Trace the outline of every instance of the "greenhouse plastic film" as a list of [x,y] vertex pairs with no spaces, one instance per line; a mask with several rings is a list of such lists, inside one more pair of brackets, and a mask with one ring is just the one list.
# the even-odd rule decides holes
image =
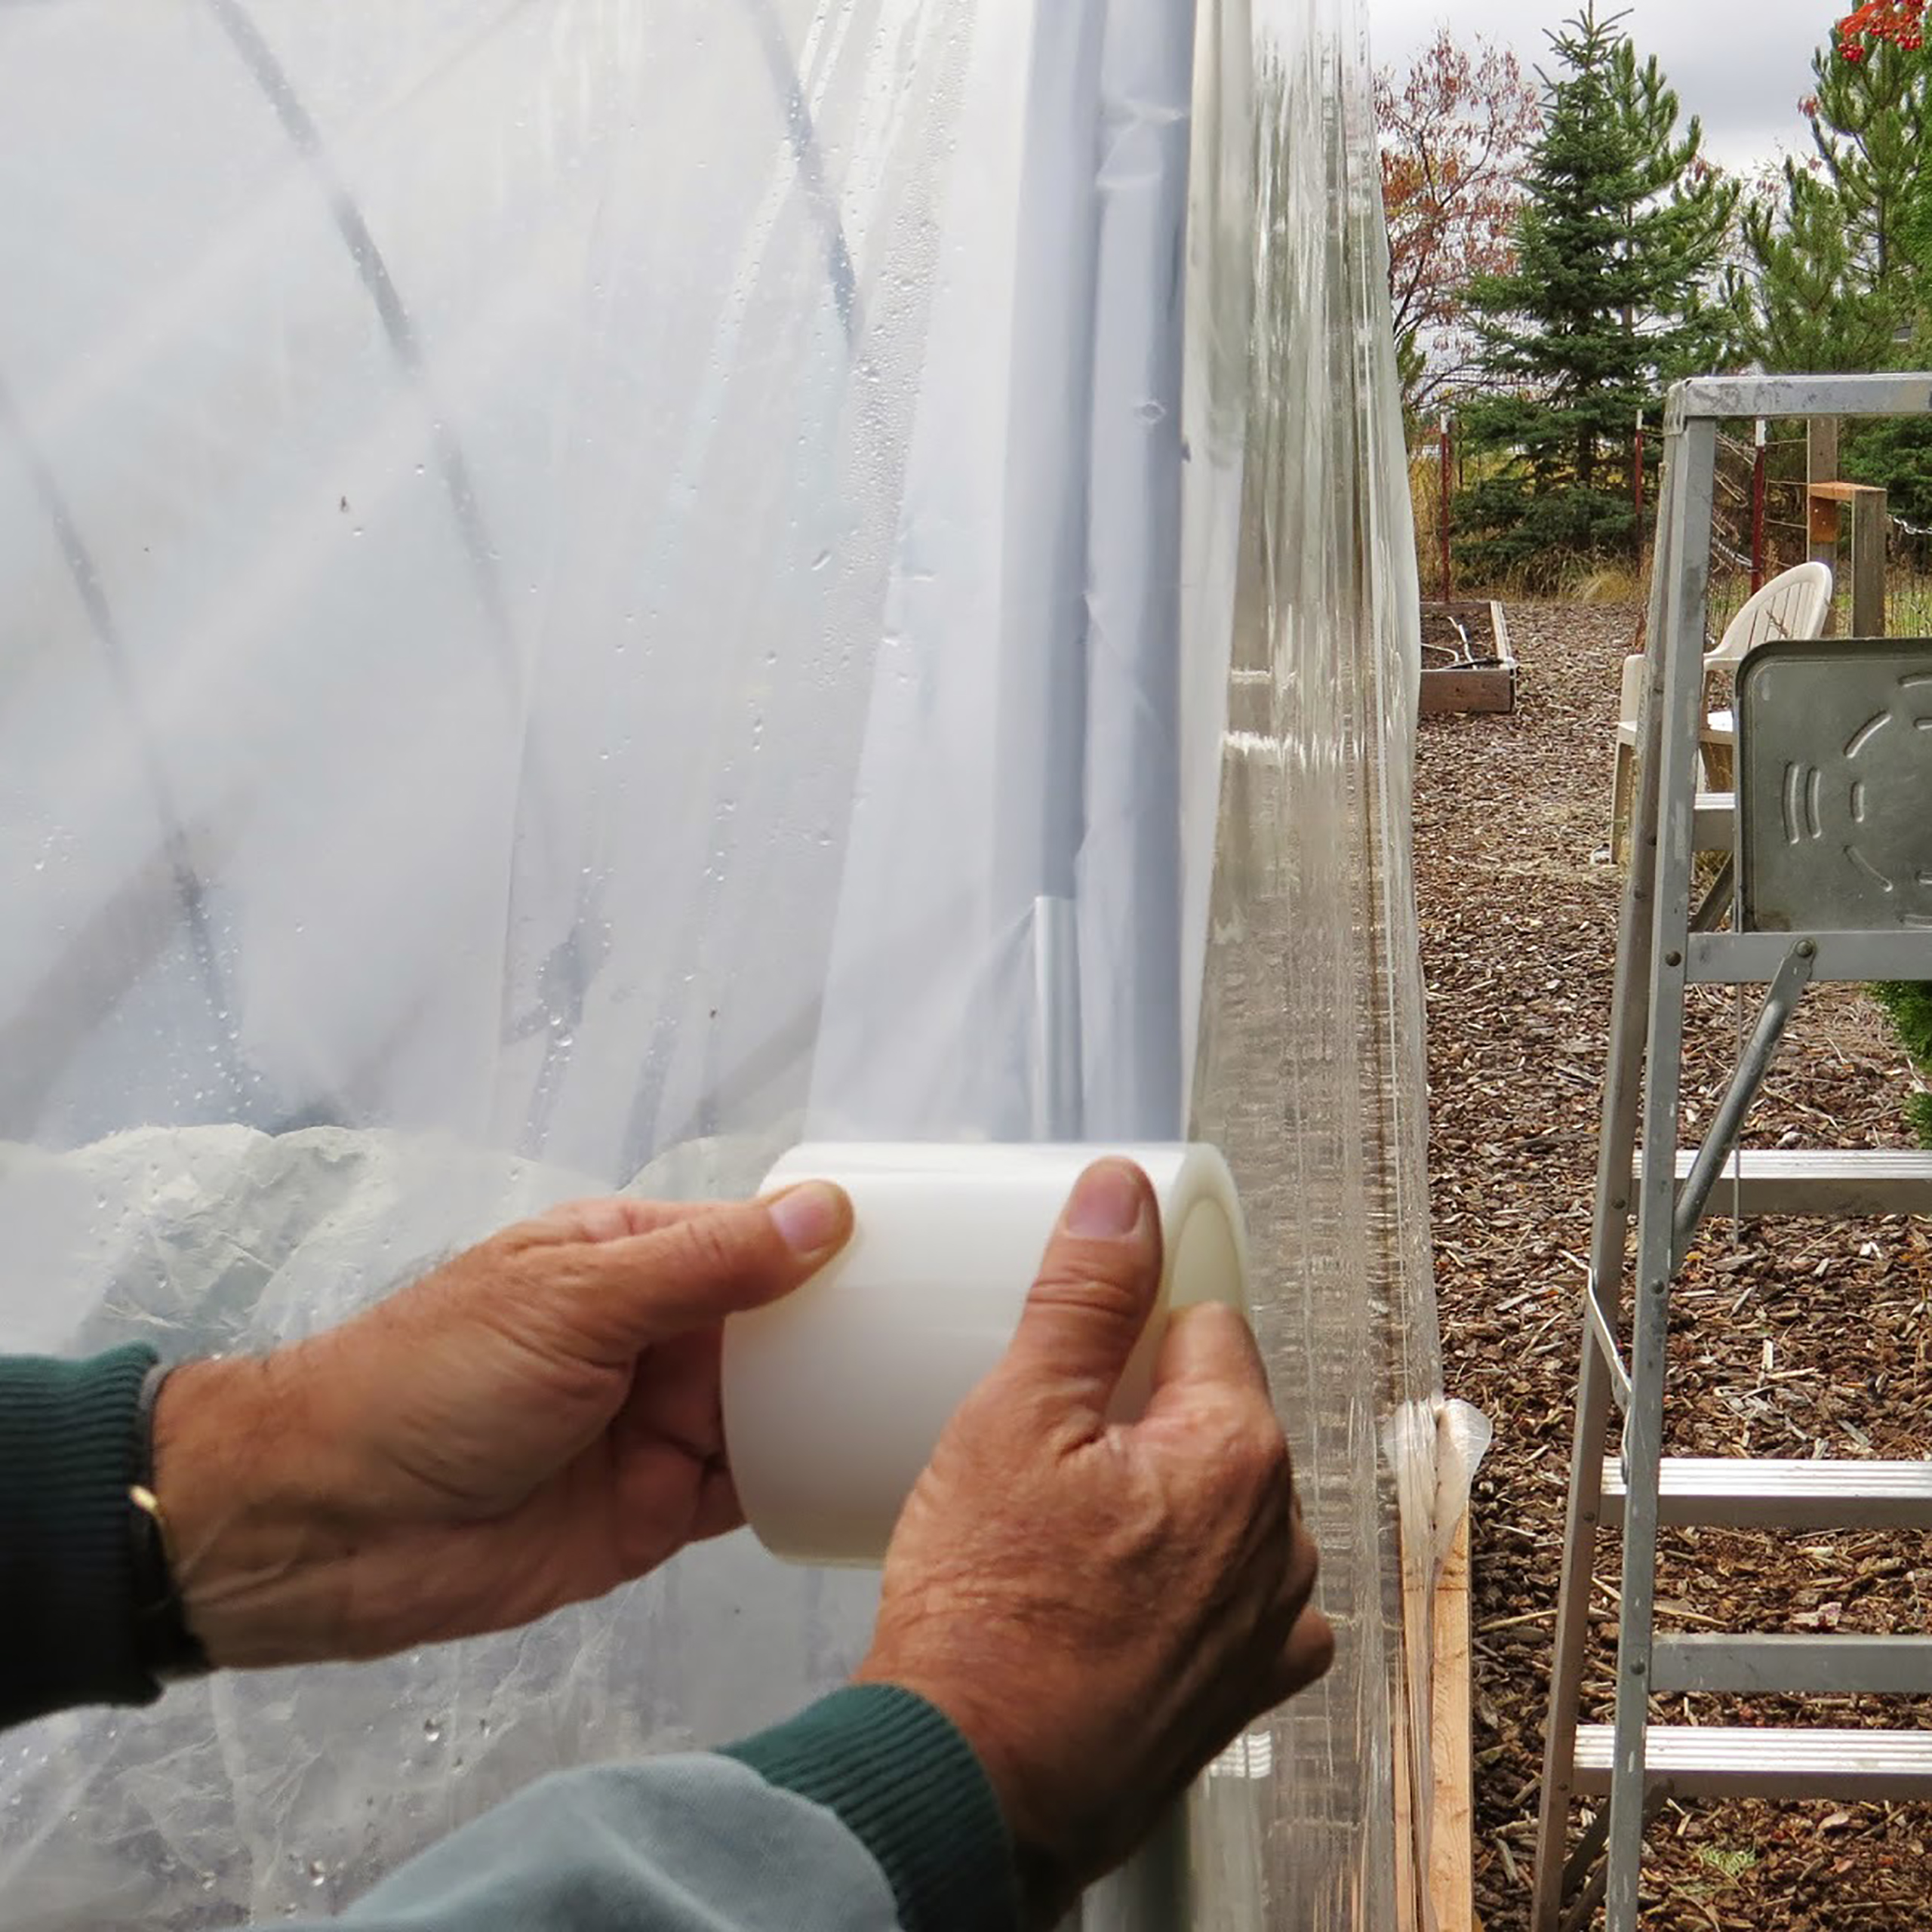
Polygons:
[[1328,1929],[1422,1923],[1420,1847],[1398,1847],[1398,1792],[1426,1819],[1430,1592],[1435,1572],[1438,1359],[1427,1234],[1421,987],[1409,857],[1410,783],[1418,664],[1415,569],[1386,283],[1386,257],[1367,60],[1357,12],[1339,0],[1257,0],[1254,19],[1255,305],[1229,721],[1196,1090],[1196,1131],[1225,1146],[1247,1204],[1257,1269],[1257,1329],[1295,1453],[1307,1522],[1323,1554],[1321,1598],[1338,1633],[1337,1666],[1325,1681],[1236,1741],[1206,1780],[1194,1820],[1205,1924]]
[[[1324,1540],[1367,1536],[1324,1585],[1346,1640],[1334,1687],[1264,1737],[1283,1747],[1202,1844],[1186,1916],[1227,1921],[1265,1878],[1271,1924],[1378,1924],[1404,1586],[1390,1469],[1410,1465],[1432,1377],[1413,1152],[1398,654],[1372,546],[1399,549],[1382,448],[1362,70],[1324,9],[1085,0],[1029,10],[957,0],[42,0],[0,23],[0,1346],[78,1353],[139,1336],[173,1353],[266,1346],[334,1321],[517,1215],[600,1188],[683,1198],[746,1192],[799,1134],[1176,1136],[1187,1110],[1231,1142],[1279,1263],[1260,1321]],[[140,1712],[69,1713],[0,1740],[0,1875],[11,1927],[196,1927],[340,1905],[414,1849],[547,1769],[741,1734],[841,1680],[865,1644],[873,1588],[862,1576],[781,1568],[742,1535],[537,1627],[358,1667],[218,1677]],[[1235,1063],[1245,908],[1275,918],[1294,893],[1309,915],[1293,1037]],[[1239,702],[1263,672],[1287,786],[1221,743],[1232,648]],[[1094,1928],[1173,1923],[1155,1859],[1088,1903]],[[1277,1165],[1238,1107],[1271,1094]],[[1250,103],[1262,113],[1260,249]]]

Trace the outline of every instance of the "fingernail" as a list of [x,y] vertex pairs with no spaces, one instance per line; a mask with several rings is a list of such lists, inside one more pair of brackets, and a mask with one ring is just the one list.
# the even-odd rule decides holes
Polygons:
[[1064,1225],[1068,1233],[1085,1238],[1121,1238],[1137,1231],[1143,1211],[1143,1196],[1134,1169],[1122,1161],[1110,1161],[1098,1164],[1084,1174],[1077,1184],[1067,1208]]
[[768,1208],[774,1223],[786,1244],[799,1255],[813,1255],[831,1246],[838,1237],[842,1219],[843,1202],[839,1192],[826,1182],[813,1181],[796,1186],[774,1200]]

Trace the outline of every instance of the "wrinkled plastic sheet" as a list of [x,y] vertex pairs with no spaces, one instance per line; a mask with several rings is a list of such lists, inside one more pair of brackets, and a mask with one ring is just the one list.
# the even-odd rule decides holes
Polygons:
[[[1438,1457],[1441,1375],[1427,1228],[1423,1002],[1411,865],[1410,805],[1419,657],[1414,554],[1387,297],[1380,180],[1364,26],[1346,0],[1255,0],[1253,60],[1256,275],[1229,727],[1195,1095],[1196,1130],[1226,1149],[1249,1214],[1260,1340],[1297,1458],[1306,1521],[1322,1552],[1321,1599],[1338,1632],[1337,1663],[1325,1681],[1238,1740],[1203,1781],[1193,1820],[1204,1924],[1309,1929],[1425,1924],[1431,1614],[1441,1508],[1453,1531],[1474,1447],[1453,1426]],[[1398,1845],[1405,1816],[1417,1842]]]
[[[1189,1918],[1239,1924],[1392,1924],[1387,1804],[1428,1518],[1423,1444],[1432,1394],[1406,844],[1405,529],[1379,297],[1364,69],[1339,3],[1075,0],[1032,11],[952,0],[425,0],[43,1],[0,17],[0,1346],[78,1352],[143,1336],[172,1352],[262,1347],[331,1323],[516,1215],[598,1188],[685,1198],[746,1191],[801,1134],[1168,1137],[1187,1122],[1229,1144],[1266,1252],[1260,1325],[1299,1454],[1345,1650],[1331,1685],[1232,1753],[1195,1816]],[[69,1713],[0,1740],[0,1880],[14,1927],[196,1927],[340,1905],[413,1850],[549,1768],[742,1734],[841,1680],[863,1649],[873,1597],[864,1577],[780,1568],[742,1536],[537,1627],[363,1666],[216,1678],[143,1712]],[[1156,1859],[1089,1902],[1094,1927],[1174,1923]],[[1243,1049],[1243,974],[1276,1011]]]

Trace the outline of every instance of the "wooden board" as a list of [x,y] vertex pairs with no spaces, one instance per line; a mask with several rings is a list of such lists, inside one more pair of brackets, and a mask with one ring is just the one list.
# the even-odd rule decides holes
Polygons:
[[1433,1607],[1432,1724],[1431,1740],[1432,1778],[1429,1888],[1437,1932],[1479,1932],[1473,1903],[1473,1772],[1471,1711],[1470,1534],[1466,1512],[1460,1524],[1437,1589]]
[[1453,667],[1424,669],[1421,675],[1420,712],[1425,715],[1453,712],[1508,713],[1514,709],[1515,673],[1509,666],[1486,666],[1480,668]]
[[1508,713],[1514,710],[1517,668],[1501,604],[1493,601],[1487,605],[1498,664],[1477,668],[1452,666],[1423,668],[1420,681],[1420,713],[1425,715],[1451,713]]
[[1397,1868],[1396,1918],[1393,1932],[1424,1932],[1420,1923],[1422,1890],[1417,1875],[1420,1849],[1416,1835],[1407,1697],[1398,1699],[1392,1715],[1392,1786]]

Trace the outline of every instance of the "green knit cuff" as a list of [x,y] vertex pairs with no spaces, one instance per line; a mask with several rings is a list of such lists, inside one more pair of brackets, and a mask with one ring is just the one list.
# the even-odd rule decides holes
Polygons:
[[903,1932],[1011,1932],[1020,1924],[1020,1901],[1011,1841],[992,1787],[971,1746],[942,1712],[915,1694],[894,1685],[869,1684],[846,1687],[823,1699],[791,1721],[726,1748],[721,1754],[743,1763],[770,1783],[832,1810],[879,1865],[894,1894]]
[[135,1420],[143,1383],[158,1357],[151,1348],[134,1343],[83,1361],[0,1356],[0,1726],[79,1704],[150,1703],[159,1689],[137,1659],[133,1613],[133,1528],[128,1494],[140,1464]]

